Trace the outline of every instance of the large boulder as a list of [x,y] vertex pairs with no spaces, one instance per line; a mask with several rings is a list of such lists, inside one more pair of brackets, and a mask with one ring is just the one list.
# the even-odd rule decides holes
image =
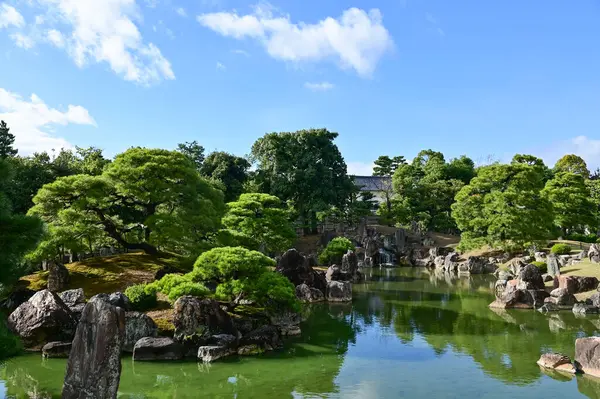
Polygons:
[[122,351],[131,353],[132,352],[137,341],[145,337],[156,337],[158,333],[158,328],[154,321],[144,313],[131,311],[133,312],[126,312],[125,317],[125,340]]
[[545,353],[547,354],[542,354],[540,358],[537,362],[538,365],[544,368],[549,369],[570,373],[575,374],[576,370],[571,360],[568,356],[562,354],[556,353]]
[[592,244],[589,249],[587,254],[590,261],[594,263],[600,263],[600,244]]
[[211,299],[201,299],[191,296],[183,296],[176,301],[174,307],[174,322],[175,330],[174,339],[186,347],[188,356],[196,356],[198,347],[205,344],[212,335],[223,334],[227,334],[239,337],[239,333],[228,313],[224,311],[216,301]]
[[42,351],[42,356],[45,358],[68,358],[72,347],[72,342],[50,342],[43,346]]
[[517,275],[517,279],[518,283],[517,288],[525,290],[535,290],[544,289],[545,285],[539,268],[532,264],[528,264],[520,269]]
[[555,277],[554,282],[554,288],[562,288],[566,289],[569,293],[573,294],[593,290],[598,287],[598,279],[595,277],[580,276],[564,275],[560,275]]
[[114,306],[122,308],[125,312],[131,310],[131,306],[128,297],[124,294],[120,292],[114,292],[116,293],[108,294],[103,293],[93,296],[90,300],[94,299],[99,299],[108,303]]
[[574,295],[570,293],[564,288],[557,288],[550,293],[550,297],[548,297],[543,301],[546,303],[550,303],[557,306],[554,308],[563,309],[572,309],[573,306],[577,301]]
[[76,305],[85,303],[85,295],[83,289],[79,288],[80,289],[73,289],[62,292],[59,295],[64,304],[70,307],[76,306]]
[[48,266],[49,272],[47,282],[48,291],[57,292],[65,289],[68,285],[70,281],[70,275],[68,270],[63,264],[55,262],[50,262]]
[[550,276],[554,277],[560,275],[560,266],[558,257],[554,254],[549,254],[546,260],[547,268],[547,272]]
[[152,361],[175,360],[181,360],[184,355],[184,351],[182,345],[170,338],[164,337],[155,338],[149,337],[145,337],[136,342],[133,352],[133,361]]
[[509,308],[536,309],[541,307],[544,305],[544,301],[549,295],[545,290],[541,289],[523,289],[519,288],[519,280],[513,280],[508,281],[502,280],[498,280],[495,287],[495,292],[496,300],[489,306],[492,308],[499,308],[504,309]]
[[116,398],[120,380],[121,368],[121,353],[125,338],[125,312],[121,309],[99,299],[89,301],[85,307],[75,335],[69,357],[62,395],[62,399],[71,399]]
[[347,281],[328,281],[327,292],[327,300],[331,302],[348,302],[352,301],[352,284]]
[[358,269],[358,258],[356,254],[352,250],[348,250],[348,252],[343,255],[341,268],[342,272],[346,273],[353,276],[357,273]]
[[586,337],[584,338],[578,338],[575,343],[575,361],[578,368],[585,373],[596,377],[600,377],[600,337]]
[[73,339],[77,323],[70,309],[65,305],[57,294],[48,290],[42,290],[33,295],[29,300],[18,307],[8,318],[8,326],[13,332],[21,337],[25,346],[31,348],[39,348],[48,342],[57,341],[69,341]]
[[198,349],[197,355],[197,359],[205,363],[211,363],[221,358],[234,354],[236,350],[223,346],[212,345],[208,346],[200,346]]
[[286,277],[296,286],[304,283],[310,287],[316,288],[322,291],[325,291],[326,283],[324,274],[317,271],[312,268],[309,263],[309,260],[302,255],[295,249],[290,249],[283,254],[280,259],[277,266],[276,271],[280,273]]

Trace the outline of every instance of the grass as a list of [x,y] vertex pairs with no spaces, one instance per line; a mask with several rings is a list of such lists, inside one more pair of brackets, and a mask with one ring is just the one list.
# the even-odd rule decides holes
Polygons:
[[[66,289],[82,288],[87,298],[100,293],[107,293],[125,290],[130,285],[149,282],[153,281],[155,272],[165,266],[178,267],[180,259],[172,255],[153,256],[142,253],[130,253],[107,257],[93,258],[65,265],[71,274],[71,281]],[[44,271],[22,277],[19,285],[34,290],[46,289],[47,284],[48,272]]]

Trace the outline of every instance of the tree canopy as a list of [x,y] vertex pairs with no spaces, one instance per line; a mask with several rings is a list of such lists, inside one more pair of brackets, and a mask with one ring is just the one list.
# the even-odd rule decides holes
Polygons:
[[392,158],[386,155],[378,156],[378,159],[374,161],[375,166],[373,168],[373,176],[392,176],[397,168],[401,165],[406,164],[406,159],[402,156],[396,156]]
[[559,159],[555,165],[554,170],[555,173],[566,172],[577,174],[581,176],[586,179],[590,177],[590,172],[585,161],[580,157],[576,155],[572,154],[568,154]]
[[9,157],[13,157],[17,155],[18,151],[13,145],[15,140],[15,136],[9,132],[11,131],[4,120],[0,120],[0,159],[4,159]]
[[248,179],[248,170],[251,165],[245,158],[240,157],[224,152],[213,152],[206,157],[200,169],[201,174],[205,176],[221,182],[224,186],[225,201],[228,202],[236,200],[244,190],[244,185]]
[[35,206],[30,210],[31,214],[38,215],[54,229],[63,229],[75,233],[76,225],[85,226],[86,232],[102,230],[105,236],[127,249],[141,249],[148,253],[157,253],[157,247],[182,253],[188,252],[205,239],[207,235],[217,229],[224,210],[223,195],[214,185],[199,175],[191,161],[180,152],[136,147],[116,156],[114,161],[99,176],[77,175],[62,177],[42,187],[34,199]]

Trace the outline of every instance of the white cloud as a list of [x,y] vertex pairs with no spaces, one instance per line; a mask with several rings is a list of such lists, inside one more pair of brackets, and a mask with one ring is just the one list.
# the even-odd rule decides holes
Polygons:
[[347,172],[349,175],[364,176],[371,176],[373,172],[374,163],[354,162],[347,162]]
[[186,17],[187,16],[187,12],[186,11],[183,7],[180,7],[176,9],[176,13],[182,17]]
[[315,91],[326,91],[330,90],[334,88],[334,84],[327,82],[321,82],[317,83],[307,82],[304,85],[305,88]]
[[53,135],[51,129],[56,126],[65,126],[69,124],[91,125],[96,127],[96,123],[87,110],[81,106],[68,105],[66,112],[57,109],[48,107],[36,94],[32,94],[28,101],[17,94],[0,88],[0,120],[5,120],[15,137],[15,145],[23,155],[38,151],[47,151],[52,149],[71,148],[71,144],[64,139]]
[[219,70],[225,70],[226,68],[226,66],[220,62],[217,62],[216,65],[216,69]]
[[3,2],[0,6],[0,28],[5,28],[10,26],[21,27],[25,25],[25,21],[22,15],[13,7]]
[[65,50],[74,61],[79,68],[92,63],[107,63],[114,72],[126,80],[145,85],[156,83],[164,79],[176,79],[170,63],[155,45],[144,40],[136,24],[141,21],[140,12],[135,0],[37,0],[38,4],[46,8],[46,15],[42,16],[46,22],[52,25],[46,35],[39,35],[39,40],[48,41],[54,45]]
[[250,55],[247,51],[240,49],[235,49],[231,51],[233,52],[231,53],[243,55],[247,57],[251,56]]
[[25,49],[29,49],[33,47],[35,43],[34,44],[34,40],[30,37],[23,34],[19,32],[15,33],[10,35],[10,36],[13,40],[17,46]]
[[199,15],[197,19],[200,24],[224,36],[240,39],[247,38],[255,39],[263,45],[270,56],[276,59],[293,62],[316,62],[326,60],[334,60],[343,68],[354,69],[360,76],[371,77],[381,57],[393,47],[393,40],[383,24],[381,12],[377,9],[373,9],[368,12],[357,8],[346,9],[339,18],[328,17],[314,24],[301,22],[293,24],[289,15],[274,15],[272,6],[262,4],[255,7],[253,14],[239,15],[235,12],[218,12]]

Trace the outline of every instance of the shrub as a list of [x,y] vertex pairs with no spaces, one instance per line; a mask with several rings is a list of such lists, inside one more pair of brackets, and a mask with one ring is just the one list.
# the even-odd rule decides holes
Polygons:
[[192,281],[197,282],[214,280],[220,282],[224,282],[234,279],[242,279],[246,277],[252,278],[260,275],[269,267],[274,267],[276,264],[274,260],[257,251],[249,250],[242,247],[218,247],[210,250],[199,256],[194,265],[194,269],[189,275]]
[[589,243],[596,243],[599,239],[597,235],[595,234],[589,234],[573,233],[565,237],[569,240],[584,242]]
[[566,255],[571,253],[571,249],[570,245],[566,244],[555,244],[551,249],[551,253],[558,255]]
[[190,295],[202,298],[207,296],[210,292],[208,288],[203,285],[199,283],[195,283],[187,281],[173,287],[167,294],[170,301],[175,301],[182,296]]
[[255,286],[250,298],[260,305],[272,309],[291,309],[298,311],[300,307],[295,292],[295,287],[286,277],[276,272],[269,271],[262,274],[259,279],[255,282]]
[[547,265],[545,262],[535,261],[530,263],[534,265],[540,270],[540,271],[542,274],[547,272]]
[[343,255],[349,250],[355,250],[355,247],[350,240],[344,237],[337,237],[332,240],[329,243],[319,256],[319,262],[326,265],[337,264],[341,263]]
[[151,284],[152,288],[149,288],[163,293],[166,295],[176,286],[191,281],[189,275],[173,274],[167,274],[160,279],[156,281]]
[[125,291],[125,294],[130,301],[133,309],[139,311],[143,311],[151,309],[155,307],[157,303],[156,291],[153,288],[153,287],[146,284],[139,284],[128,287]]
[[0,312],[0,359],[8,358],[9,357],[14,356],[20,353],[22,348],[22,344],[18,337],[12,334],[8,329],[4,320],[4,316]]

